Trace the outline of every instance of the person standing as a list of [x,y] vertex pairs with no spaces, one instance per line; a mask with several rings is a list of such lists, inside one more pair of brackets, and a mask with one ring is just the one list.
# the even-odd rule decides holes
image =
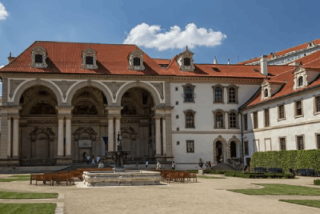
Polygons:
[[148,167],[148,160],[146,160],[145,164],[146,170]]
[[172,170],[175,170],[175,163],[176,162],[172,161]]
[[93,154],[91,160],[92,158],[92,160],[91,164],[95,165],[95,158]]
[[87,155],[87,164],[91,163],[90,162],[90,158],[91,159],[90,155]]

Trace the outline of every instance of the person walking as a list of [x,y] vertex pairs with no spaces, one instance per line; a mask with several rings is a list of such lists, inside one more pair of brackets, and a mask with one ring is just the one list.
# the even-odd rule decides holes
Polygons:
[[91,160],[92,160],[91,164],[95,165],[95,159],[93,154]]
[[90,158],[91,159],[90,155],[87,155],[87,164],[91,163],[90,162]]
[[175,170],[175,163],[176,162],[172,161],[172,170]]

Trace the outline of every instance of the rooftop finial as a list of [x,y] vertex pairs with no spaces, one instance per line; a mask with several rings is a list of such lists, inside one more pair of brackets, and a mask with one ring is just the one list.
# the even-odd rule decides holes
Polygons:
[[213,62],[213,64],[218,64],[216,56],[215,55]]
[[228,63],[226,64],[230,64],[230,59],[228,57]]
[[9,57],[13,57],[11,55],[11,53],[10,51]]

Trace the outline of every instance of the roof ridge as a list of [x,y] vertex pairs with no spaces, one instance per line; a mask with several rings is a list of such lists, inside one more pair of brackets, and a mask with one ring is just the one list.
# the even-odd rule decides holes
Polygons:
[[63,43],[78,44],[90,44],[105,45],[122,45],[127,46],[125,45],[132,46],[138,46],[135,44],[117,44],[103,43],[87,42],[77,42],[61,41],[46,41],[36,40],[33,44],[37,42],[55,43]]

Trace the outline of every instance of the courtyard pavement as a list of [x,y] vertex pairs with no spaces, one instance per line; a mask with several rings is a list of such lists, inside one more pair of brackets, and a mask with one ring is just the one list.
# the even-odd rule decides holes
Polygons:
[[[79,188],[75,185],[71,186],[65,186],[64,184],[57,186],[50,186],[41,184],[37,186],[28,184],[30,181],[0,182],[0,191],[35,192],[59,193],[59,199],[25,200],[8,200],[0,199],[0,203],[56,203],[60,206],[56,213],[61,213],[72,214],[139,213],[204,213],[237,214],[243,213],[250,214],[275,214],[279,213],[283,214],[287,213],[294,214],[316,214],[320,213],[320,209],[277,201],[280,199],[313,199],[320,200],[320,196],[252,196],[226,191],[228,189],[251,189],[261,188],[261,186],[254,185],[254,183],[275,183],[316,187],[312,185],[315,178],[309,177],[299,177],[299,179],[254,179],[232,178],[228,177],[225,179],[210,179],[198,178],[198,183],[170,183],[169,185],[153,186],[131,187],[113,187],[91,188]],[[0,175],[1,179],[7,175]],[[220,175],[209,175],[218,177]]]

